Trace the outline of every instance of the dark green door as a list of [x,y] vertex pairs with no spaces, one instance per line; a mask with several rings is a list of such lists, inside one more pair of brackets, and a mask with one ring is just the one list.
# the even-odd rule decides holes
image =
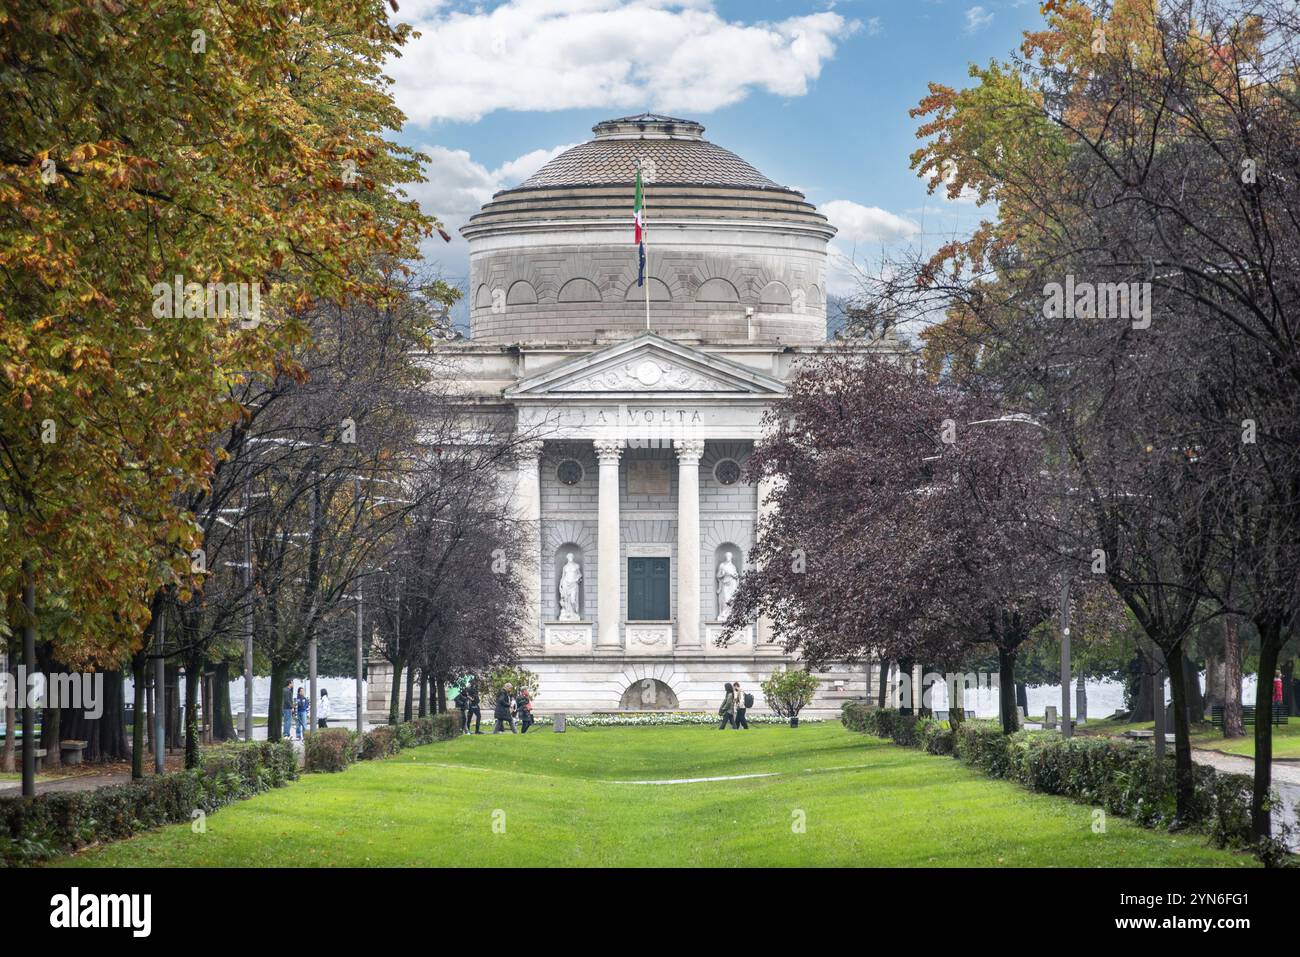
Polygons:
[[628,619],[634,621],[661,621],[670,619],[670,603],[669,580],[670,560],[666,558],[628,558]]

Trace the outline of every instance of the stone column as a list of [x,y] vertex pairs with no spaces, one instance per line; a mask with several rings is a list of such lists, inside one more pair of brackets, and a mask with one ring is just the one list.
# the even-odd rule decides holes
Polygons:
[[624,444],[623,440],[593,442],[599,462],[598,511],[598,588],[596,645],[598,650],[618,650],[621,644],[621,587],[619,463]]
[[674,440],[674,446],[678,460],[679,472],[678,477],[677,618],[674,644],[681,647],[699,647],[701,642],[700,627],[701,616],[700,581],[699,466],[704,450],[704,442],[700,440]]
[[[765,477],[760,480],[757,487],[756,524],[756,540],[758,533],[758,525],[776,509],[770,501],[772,494],[777,490],[778,484],[777,480]],[[773,643],[774,635],[773,622],[768,616],[760,616],[756,623],[755,648],[756,653],[780,654],[783,650],[779,646]]]
[[526,528],[526,550],[521,563],[526,605],[526,616],[523,635],[524,641],[532,647],[541,642],[541,510],[540,459],[544,443],[538,439],[520,443],[516,488],[516,513]]

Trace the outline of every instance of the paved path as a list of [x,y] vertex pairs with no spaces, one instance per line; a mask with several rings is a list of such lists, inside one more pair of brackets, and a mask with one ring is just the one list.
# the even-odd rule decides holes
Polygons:
[[[1283,827],[1288,826],[1293,829],[1287,844],[1293,850],[1300,850],[1300,821],[1297,816],[1300,803],[1300,765],[1274,761],[1271,770],[1272,784],[1278,795],[1282,807],[1274,809],[1272,824],[1275,836],[1280,834]],[[1192,753],[1194,762],[1212,767],[1221,772],[1254,775],[1254,758],[1227,754],[1213,750],[1193,748]]]
[[[91,791],[103,787],[129,783],[131,779],[130,774],[85,774],[37,782],[35,791],[38,795],[47,793]],[[0,781],[0,797],[16,797],[21,795],[21,781]]]

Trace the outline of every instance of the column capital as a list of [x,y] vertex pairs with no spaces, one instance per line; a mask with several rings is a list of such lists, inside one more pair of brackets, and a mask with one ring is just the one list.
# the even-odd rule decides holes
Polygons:
[[674,440],[673,445],[680,464],[685,465],[698,465],[704,453],[704,440]]
[[536,459],[540,457],[543,451],[544,444],[543,440],[525,440],[518,443],[517,447],[520,458],[525,459]]
[[625,444],[625,440],[619,440],[593,440],[593,447],[601,464],[618,464]]

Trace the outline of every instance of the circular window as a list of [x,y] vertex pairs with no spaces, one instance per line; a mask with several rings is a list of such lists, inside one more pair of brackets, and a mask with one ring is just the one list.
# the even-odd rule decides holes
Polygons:
[[581,481],[585,472],[578,461],[571,459],[566,459],[560,463],[557,469],[557,476],[560,482],[566,485],[574,485]]
[[714,470],[714,476],[719,483],[727,486],[735,484],[741,477],[741,466],[734,459],[723,459],[716,464]]

